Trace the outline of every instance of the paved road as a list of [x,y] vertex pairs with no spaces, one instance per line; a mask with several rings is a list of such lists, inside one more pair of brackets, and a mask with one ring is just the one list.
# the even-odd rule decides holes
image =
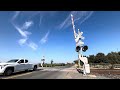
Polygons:
[[109,78],[99,76],[91,75],[84,76],[80,73],[78,73],[76,69],[74,68],[76,67],[72,67],[64,66],[66,67],[62,66],[64,67],[56,67],[52,68],[48,67],[40,68],[36,71],[24,72],[17,73],[10,76],[4,77],[6,76],[0,76],[1,79],[107,79]]
[[69,66],[62,66],[60,67],[52,67],[54,68],[50,67],[42,67],[44,68],[41,67],[37,69],[39,70],[35,71],[31,71],[27,72],[23,71],[23,72],[16,73],[10,76],[4,76],[0,75],[0,79],[56,79],[60,77],[61,75],[62,77],[64,73],[65,76],[66,72],[62,72],[62,70],[66,69],[64,68],[69,68]]

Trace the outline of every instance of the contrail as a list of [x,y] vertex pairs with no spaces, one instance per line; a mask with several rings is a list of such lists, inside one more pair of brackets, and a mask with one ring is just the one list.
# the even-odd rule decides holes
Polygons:
[[15,13],[13,17],[12,16],[12,21],[14,21],[20,13],[20,11],[15,11]]
[[46,43],[48,39],[49,31],[45,34],[45,35],[40,41],[41,45],[42,44]]
[[39,26],[39,28],[42,22],[43,15],[40,15]]
[[81,23],[79,24],[81,24],[87,20],[89,18],[90,18],[93,13],[93,11],[91,11],[89,15],[84,19],[83,18],[83,22],[82,20]]
[[93,11],[71,11],[67,18],[59,25],[59,29],[64,29],[70,26],[71,24],[71,20],[70,22],[71,18],[71,14],[75,17],[74,22],[78,21],[84,17],[84,18],[81,22],[80,20],[80,24],[81,24],[87,20],[89,17],[90,19],[90,17],[93,13]]

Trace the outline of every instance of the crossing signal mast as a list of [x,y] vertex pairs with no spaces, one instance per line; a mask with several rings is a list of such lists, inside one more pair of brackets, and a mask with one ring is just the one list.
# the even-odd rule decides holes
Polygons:
[[45,57],[43,55],[43,58],[41,60],[41,66],[42,68],[45,61]]
[[78,33],[76,33],[74,22],[73,15],[71,14],[72,25],[73,27],[74,36],[76,44],[76,52],[78,52],[78,64],[80,68],[80,59],[83,63],[83,74],[86,75],[86,73],[90,73],[90,66],[89,66],[87,57],[83,57],[82,52],[82,51],[85,52],[88,48],[88,46],[83,44],[85,43],[81,40],[84,40],[86,38],[82,36],[83,32],[80,32],[78,28]]

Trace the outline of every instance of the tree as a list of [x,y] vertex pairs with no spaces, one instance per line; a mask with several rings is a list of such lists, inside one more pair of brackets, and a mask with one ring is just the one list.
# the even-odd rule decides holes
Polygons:
[[106,56],[109,63],[112,64],[111,69],[115,68],[114,67],[114,64],[120,63],[120,57],[119,53],[115,52],[110,52],[112,53],[108,53],[107,56]]
[[112,52],[107,54],[107,60],[110,62],[108,63],[115,64],[120,62],[120,57],[119,53],[115,52]]
[[106,61],[105,56],[105,54],[103,53],[98,53],[95,58],[95,63],[104,63]]
[[117,57],[119,65],[120,63],[120,52],[118,52]]
[[120,56],[120,51],[118,53]]
[[89,63],[94,63],[95,61],[95,56],[93,55],[89,55],[88,59]]

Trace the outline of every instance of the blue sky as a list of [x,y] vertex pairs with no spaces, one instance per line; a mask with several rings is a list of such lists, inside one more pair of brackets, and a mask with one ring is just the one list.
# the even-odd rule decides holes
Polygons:
[[61,62],[60,63],[64,62],[64,63],[68,62],[72,62],[78,58],[77,54],[75,51],[75,44],[73,32],[70,15],[73,14],[75,23],[76,31],[79,29],[83,32],[83,36],[85,37],[84,42],[89,47],[87,51],[83,53],[83,54],[88,56],[94,54],[95,56],[98,52],[102,52],[106,54],[112,51],[119,51],[120,49],[120,11],[0,11],[0,62],[8,61],[8,60],[16,58],[26,58],[31,62],[36,62],[36,63],[40,62],[42,57],[45,56],[46,62],[49,64],[52,58],[55,63]]

